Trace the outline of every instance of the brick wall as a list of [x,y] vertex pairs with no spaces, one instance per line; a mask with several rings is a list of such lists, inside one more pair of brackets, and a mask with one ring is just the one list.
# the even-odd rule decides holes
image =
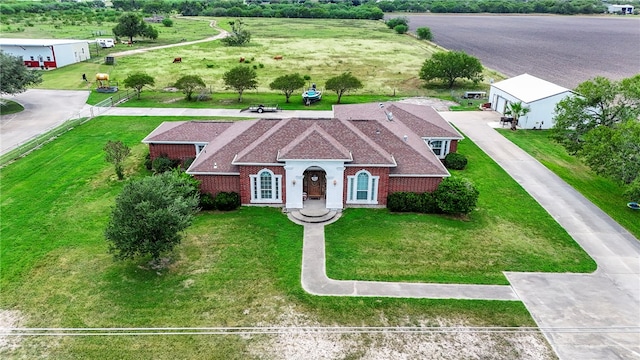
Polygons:
[[286,202],[286,178],[285,171],[284,167],[278,166],[240,166],[240,177],[239,175],[240,182],[240,188],[241,204],[251,204],[251,192],[250,175],[255,175],[260,171],[265,168],[270,170],[276,175],[282,175],[281,190],[282,203],[285,204]]
[[450,153],[454,152],[458,152],[457,151],[458,140],[451,140],[450,147],[449,153],[450,151]]
[[344,182],[343,197],[345,204],[346,204],[348,194],[347,193],[348,181],[347,176],[353,176],[358,172],[362,170],[367,170],[373,176],[379,176],[378,189],[378,205],[386,205],[387,198],[389,189],[389,168],[385,167],[346,167],[344,172],[344,176],[343,181]]
[[194,175],[195,178],[201,181],[200,188],[202,192],[210,193],[214,197],[220,192],[233,192],[240,193],[240,176],[236,175]]
[[442,180],[442,178],[428,177],[390,177],[389,180],[389,193],[402,192],[417,192],[415,193],[431,192],[435,191],[438,186]]
[[196,157],[196,150],[194,144],[156,144],[150,143],[149,147],[151,159],[152,161],[161,155],[165,154],[171,159],[179,159],[183,161],[187,159]]

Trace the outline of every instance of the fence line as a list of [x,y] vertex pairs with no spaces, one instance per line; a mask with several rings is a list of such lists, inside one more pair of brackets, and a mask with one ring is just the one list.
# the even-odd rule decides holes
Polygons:
[[54,140],[59,136],[71,130],[75,127],[84,124],[93,118],[106,112],[112,107],[116,106],[126,101],[135,96],[135,91],[128,90],[121,94],[116,94],[94,105],[87,109],[84,109],[72,115],[61,124],[56,124],[45,129],[40,133],[33,136],[9,148],[7,152],[0,156],[0,168],[5,166],[18,159],[27,155],[33,151]]

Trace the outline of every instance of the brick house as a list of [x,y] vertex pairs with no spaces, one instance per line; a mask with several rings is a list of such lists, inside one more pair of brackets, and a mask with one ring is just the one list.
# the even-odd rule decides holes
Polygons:
[[464,137],[431,107],[400,103],[377,104],[335,105],[333,119],[306,119],[296,118],[235,121],[198,121],[164,122],[143,140],[149,147],[152,160],[161,155],[184,161],[194,159],[186,171],[201,181],[201,191],[213,194],[224,191],[239,192],[243,205],[259,205],[282,206],[288,209],[300,209],[305,199],[324,199],[328,209],[341,209],[347,206],[386,206],[387,194],[400,191],[429,192],[435,190],[444,177],[451,176],[441,161],[448,153],[456,151],[458,141]]

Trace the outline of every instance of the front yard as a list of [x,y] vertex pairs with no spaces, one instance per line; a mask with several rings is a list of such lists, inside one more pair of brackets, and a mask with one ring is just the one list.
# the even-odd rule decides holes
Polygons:
[[[122,188],[101,150],[107,140],[122,140],[133,149],[125,170],[128,178],[148,175],[142,164],[146,148],[140,140],[167,117],[100,117],[76,128],[0,171],[2,249],[0,265],[0,315],[11,313],[11,327],[191,327],[282,326],[289,328],[339,326],[536,326],[521,302],[322,297],[308,295],[300,287],[302,228],[289,221],[278,209],[247,207],[231,213],[200,213],[171,258],[167,269],[152,269],[145,260],[114,262],[102,235],[115,197]],[[375,277],[383,280],[444,281],[503,283],[499,270],[593,271],[593,263],[569,241],[564,232],[548,216],[537,212],[518,213],[520,203],[531,200],[520,189],[502,185],[500,176],[488,171],[495,166],[477,154],[467,139],[461,151],[468,153],[472,165],[466,172],[476,181],[485,200],[467,223],[442,217],[389,214],[382,210],[348,210],[340,222],[328,228],[329,250],[334,251],[337,225],[362,229],[376,221],[376,231],[385,237],[387,250],[370,255],[385,271],[376,273],[365,256],[355,263],[365,271],[347,272],[330,259],[329,272],[340,271],[354,277]],[[421,353],[413,347],[431,345],[442,350],[443,358],[462,358],[473,347],[476,354],[499,359],[525,358],[532,345],[539,349],[540,358],[554,358],[542,336],[536,333],[480,334],[393,335],[357,334],[295,334],[265,335],[85,336],[12,338],[16,347],[0,346],[0,355],[5,358],[207,359],[289,358],[348,357],[356,358],[373,352],[390,354]],[[459,238],[427,244],[428,235],[406,249],[399,246],[407,240],[397,236],[399,225],[438,235],[433,228],[466,230],[483,237],[472,259]],[[428,255],[444,263],[405,253],[419,247],[430,248]],[[396,266],[401,255],[404,262],[414,262],[419,272],[407,275],[408,266]],[[511,246],[493,248],[491,238],[497,234]],[[483,256],[497,263],[512,259],[508,266],[477,260]],[[487,174],[485,182],[477,179],[478,174]]]

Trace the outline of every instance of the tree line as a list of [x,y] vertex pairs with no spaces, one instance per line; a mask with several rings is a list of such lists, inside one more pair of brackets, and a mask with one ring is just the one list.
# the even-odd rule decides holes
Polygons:
[[[54,12],[69,13],[100,11],[106,9],[118,11],[138,11],[148,14],[163,14],[178,13],[184,16],[266,17],[287,18],[310,18],[367,19],[376,20],[384,18],[384,13],[393,12],[422,13],[426,12],[437,13],[519,13],[524,14],[541,13],[571,15],[604,13],[608,9],[601,0],[480,0],[401,0],[387,1],[365,0],[272,0],[268,1],[254,0],[180,0],[173,1],[155,0],[113,0],[110,8],[101,0],[81,2],[48,0],[37,2],[9,1],[0,4],[0,13],[6,15],[18,15],[22,13],[43,14]],[[627,2],[640,8],[640,0]]]

